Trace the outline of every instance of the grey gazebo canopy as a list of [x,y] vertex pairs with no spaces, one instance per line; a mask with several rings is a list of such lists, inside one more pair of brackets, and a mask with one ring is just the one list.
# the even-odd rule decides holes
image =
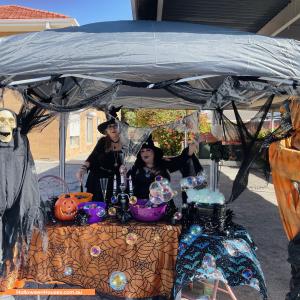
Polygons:
[[117,21],[91,24],[82,26],[18,35],[0,39],[0,79],[2,87],[10,87],[18,89],[30,100],[45,104],[50,109],[58,111],[70,111],[89,106],[103,107],[113,103],[133,108],[142,107],[173,108],[212,108],[221,107],[232,101],[243,103],[251,103],[272,94],[279,95],[297,95],[300,75],[300,42],[293,40],[267,37],[223,28],[179,22],[127,21]]

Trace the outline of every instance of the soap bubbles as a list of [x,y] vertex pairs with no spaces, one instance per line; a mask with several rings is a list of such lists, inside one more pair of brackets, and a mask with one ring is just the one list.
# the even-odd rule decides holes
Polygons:
[[194,189],[194,188],[198,189],[205,188],[203,187],[207,186],[207,176],[205,172],[203,171],[199,173],[194,178],[193,176],[189,176],[181,179],[180,182],[181,188],[184,192],[185,191],[189,189]]
[[196,187],[197,183],[196,178],[191,176],[183,178],[180,181],[181,189],[183,190],[192,189]]
[[150,195],[153,197],[159,197],[163,192],[163,188],[162,184],[158,181],[154,181],[153,184],[152,182],[149,188]]
[[199,188],[202,188],[206,186],[207,186],[207,173],[206,175],[205,171],[201,171],[203,172],[199,172],[195,178],[196,180],[197,185],[195,185]]
[[132,245],[136,244],[136,243],[138,239],[138,235],[134,233],[128,233],[126,237],[126,242],[127,244],[132,246]]
[[92,246],[90,250],[90,255],[94,257],[98,257],[101,253],[101,251],[100,247],[95,245],[96,246]]
[[108,214],[111,216],[115,216],[117,212],[115,207],[110,207],[108,210]]
[[174,217],[175,220],[178,221],[182,219],[182,213],[180,212],[176,212],[173,217]]
[[125,287],[127,283],[127,279],[125,274],[123,272],[117,271],[112,273],[109,280],[110,286],[113,289],[117,291],[122,291]]
[[242,271],[242,275],[246,280],[250,280],[253,276],[253,274],[252,270],[251,270],[247,268],[248,269],[245,269]]
[[206,269],[209,272],[213,272],[216,268],[216,264],[215,257],[210,254],[205,254],[204,258],[203,256],[202,264],[202,268]]
[[72,275],[73,271],[73,269],[71,267],[67,266],[66,268],[65,266],[64,274],[65,276],[69,276]]
[[160,196],[156,197],[150,195],[149,199],[151,203],[151,204],[156,205],[156,206],[161,204],[165,202],[163,200]]
[[150,185],[149,190],[150,193],[149,196],[150,201],[155,205],[158,205],[170,201],[176,194],[171,187],[169,180],[160,176],[157,176],[155,181]]

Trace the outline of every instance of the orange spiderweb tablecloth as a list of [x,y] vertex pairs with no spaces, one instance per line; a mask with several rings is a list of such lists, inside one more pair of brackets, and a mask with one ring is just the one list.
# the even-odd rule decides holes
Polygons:
[[[20,278],[44,283],[57,281],[72,285],[76,285],[86,288],[96,289],[97,292],[121,297],[142,298],[157,296],[170,296],[173,284],[178,245],[178,240],[180,233],[180,227],[163,224],[145,224],[134,222],[125,225],[108,221],[87,226],[53,226],[47,228],[48,238],[48,249],[44,253],[42,247],[42,239],[40,233],[34,233],[32,240],[28,259],[20,274]],[[112,288],[111,283],[118,283],[122,277],[118,277],[119,272],[126,276],[124,287],[117,290]]]

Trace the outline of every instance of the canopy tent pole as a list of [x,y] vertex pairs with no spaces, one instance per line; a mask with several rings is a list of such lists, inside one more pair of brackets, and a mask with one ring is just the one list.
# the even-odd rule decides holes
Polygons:
[[[66,152],[66,142],[67,124],[67,120],[68,116],[66,113],[62,113],[60,114],[59,125],[59,175],[61,179],[65,180],[65,170]],[[63,188],[65,193],[65,187],[63,184]]]
[[218,173],[219,163],[217,161],[213,160],[211,160],[210,169],[210,189],[213,191],[217,191],[218,189]]
[[275,131],[274,130],[274,111],[272,108],[271,113],[271,132]]

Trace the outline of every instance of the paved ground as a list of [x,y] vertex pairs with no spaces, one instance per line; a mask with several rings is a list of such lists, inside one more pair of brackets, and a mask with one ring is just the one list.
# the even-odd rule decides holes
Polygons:
[[[261,262],[265,274],[270,300],[283,300],[288,289],[288,285],[290,268],[286,261],[287,257],[287,240],[283,231],[278,212],[274,190],[272,184],[267,185],[259,176],[251,174],[248,189],[231,206],[235,213],[235,221],[245,227],[253,237],[258,247],[258,257]],[[219,189],[228,197],[230,193],[232,185],[232,181],[237,171],[237,168],[231,167],[221,167]],[[75,177],[75,173],[81,162],[79,161],[73,161],[67,165],[66,172],[66,178],[71,190],[78,190],[79,186],[76,181]],[[58,175],[58,170],[57,163],[41,162],[37,161],[36,166],[40,177],[47,174]],[[247,287],[235,289],[237,299],[242,300],[251,300],[260,299],[259,294],[254,290]],[[172,181],[177,187],[180,177],[176,172]],[[82,297],[64,297],[64,300],[78,300]],[[37,299],[32,297],[17,297],[24,300]],[[96,297],[90,297],[86,296],[83,300],[89,300],[96,299]],[[226,296],[222,296],[217,299],[230,299]],[[40,298],[46,300],[46,296]]]

